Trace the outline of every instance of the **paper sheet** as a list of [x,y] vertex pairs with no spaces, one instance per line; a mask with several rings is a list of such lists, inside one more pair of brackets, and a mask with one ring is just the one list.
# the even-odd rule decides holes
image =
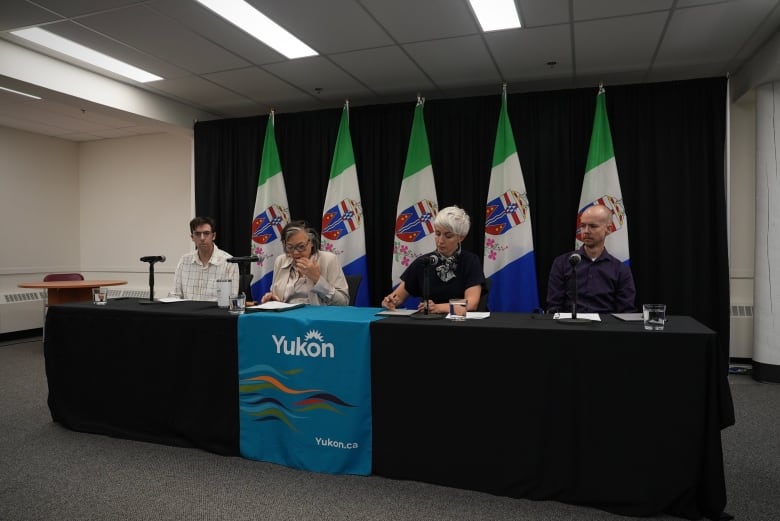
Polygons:
[[[577,318],[587,319],[593,321],[601,321],[599,313],[581,313],[577,312]],[[567,318],[571,318],[572,313],[563,313],[559,312],[554,314],[553,319]]]
[[269,301],[265,303],[247,307],[247,309],[259,310],[274,311],[283,311],[302,307],[306,304],[300,303],[289,303],[278,301],[269,300]]
[[408,316],[413,314],[417,312],[417,310],[409,309],[400,309],[392,310],[386,309],[375,314],[381,316]]

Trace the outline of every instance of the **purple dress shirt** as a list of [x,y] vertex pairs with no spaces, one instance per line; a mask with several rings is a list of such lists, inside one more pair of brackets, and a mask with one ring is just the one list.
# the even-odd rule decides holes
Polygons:
[[[577,250],[583,259],[576,266],[577,290],[577,311],[585,313],[621,313],[635,311],[635,287],[632,273],[629,267],[610,254],[605,249],[597,259],[592,260],[585,254],[584,247]],[[570,252],[555,258],[549,275],[546,312],[571,312],[573,295],[572,276],[572,268],[569,262]]]

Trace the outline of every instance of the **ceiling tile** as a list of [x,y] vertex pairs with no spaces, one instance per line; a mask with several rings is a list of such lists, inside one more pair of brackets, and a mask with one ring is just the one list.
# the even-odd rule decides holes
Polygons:
[[279,53],[219,16],[215,15],[212,11],[192,0],[155,0],[147,4],[151,9],[179,22],[194,33],[198,34],[240,57],[254,64],[265,64],[286,61],[285,57]]
[[574,29],[576,54],[575,65],[577,74],[589,74],[604,72],[648,70],[652,62],[656,46],[662,35],[666,17],[665,13],[648,14],[606,19],[595,21],[575,23]]
[[475,34],[479,33],[479,28],[470,10],[465,1],[441,0],[361,0],[363,4],[394,41],[400,43],[415,42]]
[[285,102],[305,100],[310,102],[314,97],[307,92],[302,91],[296,87],[283,81],[266,71],[256,67],[242,69],[211,74],[204,76],[213,82],[242,95],[249,99],[277,108],[282,109]]
[[[329,54],[389,45],[393,42],[387,33],[383,31],[368,11],[363,8],[360,3],[353,0],[296,0],[292,2],[281,2],[277,0],[254,0],[253,4],[270,18],[302,40],[321,54]],[[398,5],[394,0],[391,4]]]
[[542,3],[537,0],[517,0],[516,2],[521,19],[522,26],[525,28],[531,28],[548,25],[559,24],[564,24],[570,22],[571,16],[569,6],[569,0],[546,0]]
[[[46,30],[67,39],[93,49],[99,49],[104,54],[111,57],[165,78],[179,77],[190,73],[169,62],[160,60],[153,55],[140,51],[85,27],[70,21],[65,21],[47,25]],[[97,67],[86,65],[84,67],[94,71],[103,72]],[[72,63],[80,63],[72,58],[65,58]]]
[[319,100],[334,102],[350,97],[370,94],[367,88],[334,64],[322,57],[311,57],[265,66],[264,68],[278,77],[292,84],[296,85]]
[[435,84],[440,88],[458,88],[478,83],[487,84],[500,82],[501,78],[480,36],[470,36],[466,37],[407,44],[403,46],[412,57],[429,75]]
[[600,18],[609,18],[668,10],[674,5],[674,0],[573,0],[573,9],[574,21],[590,20]]
[[46,9],[54,12],[63,17],[70,18],[103,11],[126,7],[135,4],[143,3],[144,0],[34,0],[35,3]]
[[757,30],[761,21],[768,14],[767,7],[763,1],[754,2],[730,2],[682,9],[678,9],[670,23],[658,54],[656,66],[666,66],[702,63],[727,62],[733,58],[745,40],[744,36]]
[[3,4],[0,10],[0,31],[22,28],[29,26],[36,25],[58,20],[59,17],[41,8],[23,0],[2,0]]
[[434,89],[434,86],[419,67],[400,48],[392,46],[332,55],[331,59],[374,92],[380,94],[390,94]]
[[107,34],[127,45],[194,73],[205,73],[247,66],[248,62],[205,38],[191,31],[177,21],[166,16],[155,16],[154,11],[144,6],[138,6],[91,16],[79,21],[92,30]]
[[[504,79],[511,82],[520,81],[525,81],[529,78],[545,78],[571,75],[573,71],[571,36],[568,25],[558,25],[531,29],[523,29],[491,33],[485,34],[485,39],[492,54]],[[555,62],[554,66],[547,62]]]

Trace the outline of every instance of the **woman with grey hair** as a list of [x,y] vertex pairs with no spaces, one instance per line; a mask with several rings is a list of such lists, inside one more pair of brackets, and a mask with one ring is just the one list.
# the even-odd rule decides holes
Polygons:
[[271,300],[292,303],[303,303],[315,305],[348,305],[349,297],[347,281],[337,256],[331,252],[321,251],[318,233],[304,221],[298,220],[289,222],[284,228],[281,233],[286,255],[280,255],[275,259],[271,290],[262,296],[261,304]]
[[[435,233],[436,250],[415,259],[402,274],[400,284],[382,300],[382,307],[393,310],[401,306],[410,295],[422,298],[425,279],[426,268],[431,270],[429,276],[428,313],[445,314],[449,312],[449,298],[465,298],[469,301],[467,311],[475,311],[478,306],[485,277],[479,257],[474,253],[462,250],[461,244],[470,230],[470,219],[467,213],[457,206],[450,206],[439,211],[433,221]],[[417,307],[421,310],[425,308],[426,303],[422,300]]]

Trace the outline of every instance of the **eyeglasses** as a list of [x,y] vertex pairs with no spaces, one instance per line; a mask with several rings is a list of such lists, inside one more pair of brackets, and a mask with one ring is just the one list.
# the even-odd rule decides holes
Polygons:
[[192,234],[193,237],[207,237],[211,236],[213,232],[211,231],[193,231]]
[[285,245],[285,251],[289,252],[293,252],[294,251],[300,253],[301,253],[305,251],[310,241],[305,242],[294,245],[288,244]]

